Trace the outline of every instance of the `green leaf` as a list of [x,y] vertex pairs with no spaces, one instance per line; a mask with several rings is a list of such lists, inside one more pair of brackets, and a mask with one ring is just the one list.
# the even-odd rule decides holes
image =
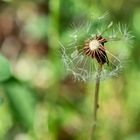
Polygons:
[[0,82],[6,81],[6,80],[10,78],[11,75],[10,70],[10,65],[7,59],[5,58],[1,55],[0,56]]
[[35,99],[34,95],[31,90],[22,84],[18,82],[18,81],[14,79],[11,79],[6,82],[5,83],[5,92],[8,98],[10,105],[12,111],[16,121],[22,125],[24,127],[29,129],[33,127],[34,120],[35,106]]

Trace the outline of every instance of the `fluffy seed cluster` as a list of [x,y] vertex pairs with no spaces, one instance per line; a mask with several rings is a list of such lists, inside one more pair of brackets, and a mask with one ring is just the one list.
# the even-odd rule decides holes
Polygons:
[[[118,72],[120,72],[123,66],[122,67],[123,62],[120,56],[122,56],[120,54],[116,55],[112,54],[108,47],[108,43],[115,41],[115,42],[120,41],[120,40],[125,42],[124,44],[131,42],[133,41],[131,41],[133,37],[126,27],[120,24],[117,25],[112,28],[113,22],[108,22],[105,27],[104,17],[105,19],[107,17],[101,16],[104,18],[97,18],[97,20],[90,20],[81,24],[79,27],[76,27],[73,33],[70,33],[70,37],[71,41],[68,44],[64,45],[64,44],[60,42],[61,50],[62,61],[68,74],[72,74],[75,80],[82,81],[94,81],[96,78],[97,73],[99,64],[100,65],[102,65],[102,71],[100,75],[100,79],[105,79],[114,76],[118,75]],[[123,52],[122,49],[121,47],[121,52]]]

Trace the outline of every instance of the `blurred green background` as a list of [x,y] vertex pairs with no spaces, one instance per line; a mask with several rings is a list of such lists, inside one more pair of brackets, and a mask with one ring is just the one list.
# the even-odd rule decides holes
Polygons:
[[[65,75],[65,70],[62,66],[60,57],[58,40],[68,40],[67,33],[72,22],[77,22],[83,14],[89,15],[93,12],[100,15],[107,11],[110,13],[110,20],[127,24],[135,37],[133,47],[130,47],[127,52],[129,57],[128,62],[123,71],[118,78],[103,81],[101,84],[100,95],[100,108],[98,112],[98,119],[96,135],[96,140],[140,140],[140,56],[140,0],[55,0],[0,0],[0,47],[1,51],[0,58],[0,140],[88,140],[92,117],[94,83],[84,83],[74,82],[71,76]],[[123,44],[119,47],[123,48]]]

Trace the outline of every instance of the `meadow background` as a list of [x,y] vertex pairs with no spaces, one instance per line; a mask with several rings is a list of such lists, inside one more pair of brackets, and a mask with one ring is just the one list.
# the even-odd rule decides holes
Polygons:
[[[87,140],[89,136],[90,125],[92,118],[94,83],[90,83],[74,82],[70,75],[65,75],[65,70],[62,65],[59,50],[60,46],[57,40],[69,40],[67,33],[72,22],[76,21],[80,21],[79,16],[80,18],[84,12],[87,16],[93,13],[100,15],[104,14],[107,11],[109,11],[111,21],[127,24],[133,35],[135,36],[133,46],[127,49],[128,62],[123,71],[118,77],[106,80],[101,82],[100,97],[100,108],[98,112],[98,121],[96,135],[96,140],[140,140],[140,1],[138,0],[55,0],[1,0],[0,3],[0,83],[0,140]],[[118,46],[123,48],[123,42]]]

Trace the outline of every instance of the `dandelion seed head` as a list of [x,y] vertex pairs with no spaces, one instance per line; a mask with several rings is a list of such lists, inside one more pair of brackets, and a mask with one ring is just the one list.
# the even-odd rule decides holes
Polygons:
[[[121,41],[119,40],[129,43],[133,37],[127,27],[127,26],[119,24],[118,25],[114,25],[112,21],[107,24],[106,25],[103,19],[107,17],[105,15],[100,17],[95,20],[90,20],[86,22],[82,22],[78,27],[77,26],[71,35],[72,39],[71,42],[65,45],[62,43],[60,43],[61,49],[61,54],[63,63],[68,74],[70,75],[72,74],[75,81],[95,81],[97,73],[98,73],[98,67],[99,65],[103,65],[101,74],[100,75],[100,79],[102,80],[113,77],[117,77],[119,73],[122,70],[123,66],[123,57],[119,54],[121,54],[121,52],[117,54],[110,51],[108,44],[103,44],[105,43],[113,41]],[[122,55],[123,53],[123,49],[119,50],[122,51]],[[114,49],[115,50],[117,45],[116,45]],[[112,49],[113,51],[113,45],[112,47],[111,51]]]

